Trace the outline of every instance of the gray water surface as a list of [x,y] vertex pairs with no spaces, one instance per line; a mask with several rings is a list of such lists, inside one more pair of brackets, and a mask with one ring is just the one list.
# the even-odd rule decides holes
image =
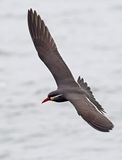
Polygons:
[[[15,0],[0,0],[0,160],[99,160],[122,160],[122,154],[122,81],[122,0],[84,0],[86,1],[80,0],[44,0],[40,1],[30,0],[21,1]],[[97,131],[92,128],[78,116],[73,106],[69,103],[58,104],[49,102],[42,105],[41,102],[47,95],[51,91],[56,89],[56,86],[53,77],[44,64],[39,60],[28,31],[27,22],[27,9],[32,8],[37,10],[45,22],[53,36],[60,52],[76,79],[80,75],[86,80],[91,87],[97,99],[102,105],[106,111],[109,118],[113,121],[115,128],[109,133],[102,133]]]

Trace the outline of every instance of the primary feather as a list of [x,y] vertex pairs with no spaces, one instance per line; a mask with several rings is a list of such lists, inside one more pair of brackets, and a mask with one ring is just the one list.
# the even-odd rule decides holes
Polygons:
[[51,72],[58,86],[64,83],[64,79],[67,80],[67,79],[74,80],[74,79],[69,69],[63,60],[58,51],[55,43],[47,27],[44,22],[40,17],[41,16],[37,15],[36,11],[33,12],[31,8],[29,11],[28,9],[28,25],[30,33],[32,39],[36,49],[40,58],[45,64]]

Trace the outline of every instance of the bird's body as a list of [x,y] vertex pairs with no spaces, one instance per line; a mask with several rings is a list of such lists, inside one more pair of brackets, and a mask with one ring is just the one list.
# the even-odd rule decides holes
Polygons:
[[57,102],[62,102],[69,101],[73,104],[77,111],[79,115],[91,125],[91,126],[100,131],[107,132],[113,128],[113,124],[112,123],[104,114],[104,110],[100,104],[96,101],[90,88],[84,80],[79,77],[77,81],[77,83],[75,80],[71,72],[63,60],[59,53],[55,43],[46,26],[44,22],[36,12],[36,11],[33,12],[31,8],[29,11],[28,9],[28,24],[30,33],[34,44],[40,58],[48,68],[51,72],[57,84],[58,88],[54,91],[48,94],[48,96],[43,102],[43,103],[49,100]]

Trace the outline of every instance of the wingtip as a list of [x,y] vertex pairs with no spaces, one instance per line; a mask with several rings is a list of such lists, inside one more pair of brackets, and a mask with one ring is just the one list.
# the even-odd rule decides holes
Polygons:
[[27,10],[29,11],[33,11],[33,9],[31,8],[29,9]]
[[32,8],[30,8],[29,10],[28,8],[28,13],[33,12]]
[[35,9],[34,11],[31,7],[29,10],[28,8],[28,14],[36,14],[37,16],[37,13]]
[[37,15],[37,13],[35,9],[33,12],[36,17]]
[[114,128],[114,124],[113,126],[112,122],[110,126],[103,126],[93,123],[87,121],[90,126],[91,126],[95,129],[102,132],[109,132]]
[[32,16],[33,12],[32,8],[28,9],[27,15],[29,15],[27,17],[29,22],[29,18]]
[[81,78],[80,77],[79,75],[77,81],[78,82],[79,82]]

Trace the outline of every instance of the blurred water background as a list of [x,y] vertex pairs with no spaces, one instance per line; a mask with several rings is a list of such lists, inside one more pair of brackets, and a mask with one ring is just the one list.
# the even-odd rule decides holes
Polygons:
[[[26,0],[22,1],[16,0],[0,0],[0,160],[99,160],[122,160],[122,72],[122,0],[74,0],[42,0],[38,1],[32,0]],[[59,51],[66,62],[71,69],[76,79],[80,74],[89,83],[97,99],[104,107],[107,113],[107,116],[113,121],[115,128],[109,133],[102,133],[93,129],[84,121],[77,114],[73,106],[69,103],[58,104],[51,102],[42,105],[41,102],[47,95],[51,91],[57,89],[53,78],[51,74],[42,62],[39,60],[28,31],[27,20],[27,10],[30,8],[36,9],[46,23],[58,46]]]

